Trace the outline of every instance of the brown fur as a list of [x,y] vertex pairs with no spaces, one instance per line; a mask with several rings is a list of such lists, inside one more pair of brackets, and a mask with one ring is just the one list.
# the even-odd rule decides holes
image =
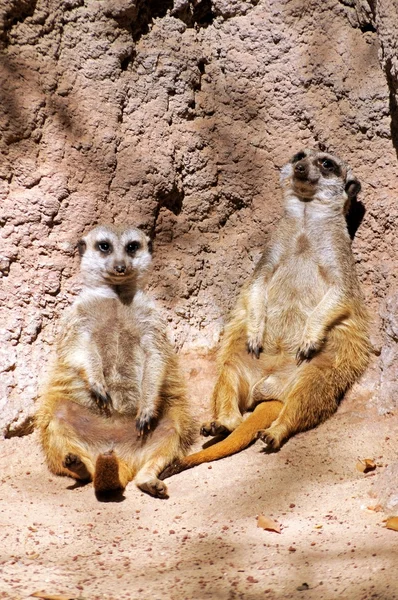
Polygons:
[[[81,241],[83,292],[65,316],[59,337],[55,362],[42,392],[36,421],[49,468],[56,474],[67,475],[79,480],[93,480],[96,493],[123,489],[133,478],[141,489],[155,496],[167,497],[167,487],[156,477],[170,462],[183,457],[193,440],[193,422],[187,406],[186,392],[179,370],[177,359],[165,334],[165,327],[150,299],[142,290],[150,260],[147,237],[134,227],[118,230],[112,227],[97,227]],[[106,252],[100,250],[98,244],[105,243],[112,249]]]
[[99,454],[96,461],[94,477],[93,483],[96,493],[105,493],[111,491],[123,490],[126,486],[129,478],[124,479],[122,475],[119,473],[120,469],[120,462],[115,454],[112,451],[105,454]]
[[[252,277],[243,288],[226,329],[218,355],[218,377],[212,399],[214,420],[201,426],[205,436],[232,432],[230,443],[226,440],[181,461],[182,469],[170,467],[166,475],[200,463],[223,457],[244,448],[254,438],[243,433],[251,419],[257,424],[256,411],[242,424],[242,413],[251,409],[260,401],[269,406],[269,416],[266,407],[261,414],[263,421],[259,435],[270,447],[277,449],[288,438],[298,432],[314,427],[334,413],[343,394],[364,371],[369,361],[368,318],[358,284],[345,217],[351,199],[361,187],[343,161],[325,153],[308,150],[294,157],[282,170],[281,179],[285,200],[285,213],[272,237],[268,248],[263,254]],[[279,414],[267,403],[271,400],[279,403]]]

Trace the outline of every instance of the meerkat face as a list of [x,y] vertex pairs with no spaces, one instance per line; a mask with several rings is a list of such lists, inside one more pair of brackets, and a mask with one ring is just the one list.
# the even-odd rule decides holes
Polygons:
[[112,285],[125,284],[145,272],[151,264],[151,241],[141,230],[131,227],[120,229],[110,226],[98,226],[79,241],[78,247],[81,258],[81,271],[91,279],[95,277]]
[[281,175],[281,184],[286,191],[290,191],[301,200],[310,201],[316,198],[326,203],[339,202],[344,210],[348,210],[349,201],[360,192],[360,183],[352,174],[350,170],[342,160],[328,153],[319,151],[305,149],[294,155],[287,165],[282,168]]

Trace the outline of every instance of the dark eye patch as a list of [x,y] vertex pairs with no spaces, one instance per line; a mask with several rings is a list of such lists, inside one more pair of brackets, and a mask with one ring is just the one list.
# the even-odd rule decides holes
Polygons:
[[127,253],[131,255],[136,253],[135,252],[141,247],[141,243],[137,241],[131,241],[133,242],[129,242],[125,247]]
[[108,254],[112,251],[112,246],[109,241],[103,240],[105,241],[101,241],[97,242],[96,246],[97,248],[101,253]]
[[301,151],[301,152],[295,154],[291,160],[292,163],[295,163],[305,158],[306,156],[305,152]]
[[320,157],[319,162],[323,170],[328,171],[326,172],[337,174],[335,175],[340,176],[341,172],[339,165],[332,160],[328,158],[324,157],[326,158],[321,158]]

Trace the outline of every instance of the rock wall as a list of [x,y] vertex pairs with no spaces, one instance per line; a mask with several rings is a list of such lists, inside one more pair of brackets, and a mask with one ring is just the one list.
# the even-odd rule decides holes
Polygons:
[[25,433],[28,427],[39,376],[51,350],[58,318],[80,288],[75,244],[83,232],[98,222],[129,222],[145,229],[154,239],[155,254],[151,288],[166,316],[177,347],[183,351],[205,352],[217,344],[224,320],[241,284],[253,270],[269,231],[282,213],[277,171],[297,149],[322,144],[348,161],[364,186],[353,246],[368,305],[374,317],[372,337],[377,357],[364,385],[373,401],[387,412],[397,407],[391,388],[395,380],[394,361],[397,340],[392,327],[398,247],[395,225],[398,216],[397,111],[397,12],[393,1],[234,0],[3,0],[0,9],[0,79],[1,160],[0,171],[1,277],[0,426],[7,436]]

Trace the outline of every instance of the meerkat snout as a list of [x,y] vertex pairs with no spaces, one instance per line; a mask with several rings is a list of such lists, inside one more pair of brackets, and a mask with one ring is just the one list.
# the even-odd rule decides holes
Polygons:
[[306,165],[301,161],[297,163],[296,164],[294,168],[295,175],[300,178],[301,177],[306,176],[307,168],[306,170]]
[[302,159],[294,165],[293,173],[295,178],[301,181],[307,181],[314,184],[319,180],[319,170],[314,167],[308,160]]
[[114,270],[116,274],[120,276],[125,274],[126,270],[126,266],[124,263],[120,263],[115,265],[114,266]]

